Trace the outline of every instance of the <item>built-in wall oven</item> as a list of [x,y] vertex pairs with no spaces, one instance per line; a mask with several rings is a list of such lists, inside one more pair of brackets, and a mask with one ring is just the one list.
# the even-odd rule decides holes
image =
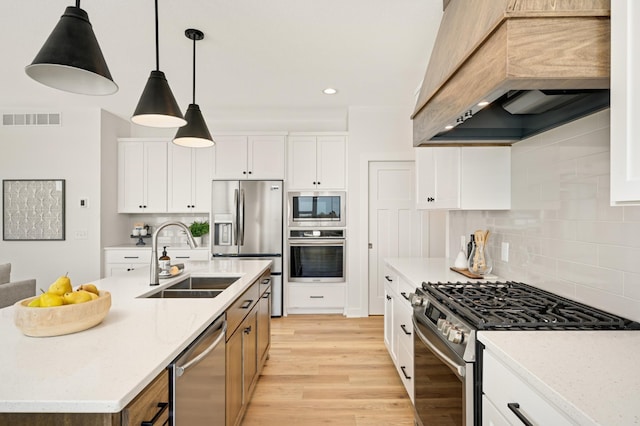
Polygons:
[[414,333],[414,404],[416,424],[422,426],[437,424],[476,426],[482,424],[482,344],[476,341],[476,332],[484,330],[613,330],[638,329],[640,324],[598,309],[522,283],[508,282],[423,283],[410,298],[414,309],[413,317]]
[[342,227],[346,226],[346,219],[345,215],[346,205],[346,192],[342,191],[311,191],[307,192],[288,192],[288,227],[306,227],[310,228],[321,227]]
[[345,229],[295,229],[289,231],[288,245],[289,249],[289,282],[345,282],[346,248]]

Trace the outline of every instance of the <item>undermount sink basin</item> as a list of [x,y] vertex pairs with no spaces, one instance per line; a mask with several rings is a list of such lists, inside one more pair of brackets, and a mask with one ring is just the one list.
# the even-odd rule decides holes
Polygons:
[[155,293],[141,297],[148,298],[212,298],[217,296],[225,289],[241,278],[236,276],[230,277],[190,277]]
[[183,289],[165,289],[145,297],[148,298],[213,298],[219,295],[224,290],[205,290]]

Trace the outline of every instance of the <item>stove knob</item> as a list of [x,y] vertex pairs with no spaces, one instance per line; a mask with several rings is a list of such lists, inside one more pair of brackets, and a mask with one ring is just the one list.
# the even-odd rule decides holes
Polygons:
[[442,333],[444,336],[448,336],[449,332],[453,326],[453,324],[452,323],[448,321],[444,321],[442,328]]
[[447,338],[450,342],[452,342],[458,344],[463,343],[464,339],[464,332],[454,327],[449,331]]
[[412,293],[409,297],[410,302],[413,307],[417,307],[426,306],[428,305],[428,302],[426,298],[422,296]]
[[439,318],[437,321],[437,329],[440,331],[442,331],[444,325],[447,321],[443,318]]

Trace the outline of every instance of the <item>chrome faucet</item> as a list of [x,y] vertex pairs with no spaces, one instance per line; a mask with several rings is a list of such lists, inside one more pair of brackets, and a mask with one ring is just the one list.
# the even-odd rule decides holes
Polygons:
[[158,226],[152,235],[152,252],[150,270],[150,285],[154,286],[159,284],[159,266],[157,244],[158,235],[160,231],[169,226],[174,225],[183,228],[187,236],[187,242],[192,249],[196,247],[197,245],[188,227],[184,223],[177,221],[167,221]]

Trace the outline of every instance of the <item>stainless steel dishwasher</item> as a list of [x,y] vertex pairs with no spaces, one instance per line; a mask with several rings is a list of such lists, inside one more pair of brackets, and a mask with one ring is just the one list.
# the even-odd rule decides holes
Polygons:
[[226,370],[225,355],[225,335],[227,326],[225,313],[214,321],[174,362],[169,365],[170,377],[170,424],[177,426],[196,426],[200,425],[219,426],[225,426],[225,374]]

